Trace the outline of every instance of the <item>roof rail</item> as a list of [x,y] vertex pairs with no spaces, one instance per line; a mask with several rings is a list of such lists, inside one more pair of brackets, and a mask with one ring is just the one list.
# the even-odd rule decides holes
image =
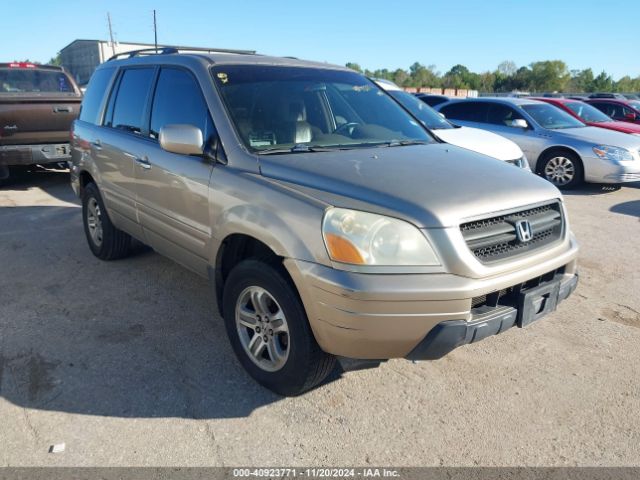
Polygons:
[[144,55],[152,55],[173,54],[197,52],[204,53],[226,53],[250,55],[255,54],[257,51],[249,50],[239,50],[229,49],[209,48],[187,47],[171,46],[165,46],[167,47],[149,48],[141,49],[118,53],[109,58],[107,61],[115,60],[121,58],[131,58]]

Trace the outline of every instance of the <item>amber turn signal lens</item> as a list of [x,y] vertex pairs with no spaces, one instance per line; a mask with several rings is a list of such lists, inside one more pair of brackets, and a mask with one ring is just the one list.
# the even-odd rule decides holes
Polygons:
[[358,250],[352,243],[345,239],[334,234],[328,233],[325,237],[326,242],[330,257],[335,261],[353,264],[365,264],[365,262]]

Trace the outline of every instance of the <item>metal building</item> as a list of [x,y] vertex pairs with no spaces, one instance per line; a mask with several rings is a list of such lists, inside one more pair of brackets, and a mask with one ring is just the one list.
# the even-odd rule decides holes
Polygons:
[[[145,48],[153,48],[154,44],[139,43],[117,42],[111,43],[111,41],[78,39],[65,46],[60,52],[61,62],[63,67],[71,74],[79,85],[83,85],[87,84],[95,68],[115,54]],[[158,45],[159,48],[164,45]]]

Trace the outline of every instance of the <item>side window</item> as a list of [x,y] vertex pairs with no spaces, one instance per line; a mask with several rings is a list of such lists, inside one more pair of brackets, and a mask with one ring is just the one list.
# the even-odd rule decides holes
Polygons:
[[169,124],[188,124],[200,128],[206,141],[210,138],[213,128],[207,107],[199,86],[193,76],[184,70],[172,68],[163,68],[160,73],[155,91],[151,115],[150,134],[153,138],[157,138],[162,127]]
[[100,109],[104,97],[107,92],[107,88],[115,70],[114,68],[103,68],[96,71],[91,78],[85,95],[82,102],[79,118],[82,121],[97,124],[100,122]]
[[480,102],[474,102],[464,101],[445,106],[440,110],[446,117],[450,119],[475,122],[486,123],[488,104]]
[[521,115],[512,108],[506,105],[498,104],[492,104],[489,106],[487,119],[488,123],[498,125],[507,126],[511,126],[511,122],[516,119],[524,119]]
[[154,68],[132,68],[124,71],[122,75],[113,107],[113,117],[111,121],[107,120],[107,124],[112,127],[126,130],[131,132],[138,133],[142,132],[144,125],[145,108],[148,94],[150,89],[154,74]]
[[604,113],[609,116],[613,113],[606,103],[600,102],[592,102],[591,105],[593,106]]

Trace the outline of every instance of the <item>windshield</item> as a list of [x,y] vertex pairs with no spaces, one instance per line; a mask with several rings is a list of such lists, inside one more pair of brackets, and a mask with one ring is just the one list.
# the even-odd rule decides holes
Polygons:
[[586,125],[557,107],[547,104],[540,104],[530,104],[522,105],[522,107],[541,127],[549,129],[561,129],[583,127]]
[[601,123],[606,122],[610,122],[613,120],[602,112],[596,108],[588,104],[581,102],[568,102],[570,103],[565,103],[566,107],[573,111],[576,115],[586,122]]
[[0,68],[0,93],[76,93],[68,77],[64,72],[57,70],[48,70],[17,68]]
[[456,128],[432,108],[424,102],[415,96],[407,92],[398,90],[389,90],[388,93],[393,97],[427,127],[432,130],[446,129]]
[[248,148],[257,153],[279,153],[308,151],[312,148],[352,148],[374,146],[395,146],[416,143],[429,143],[435,141],[422,126],[370,80],[354,72],[315,68],[245,65],[227,65],[212,68],[213,76],[237,131]]

